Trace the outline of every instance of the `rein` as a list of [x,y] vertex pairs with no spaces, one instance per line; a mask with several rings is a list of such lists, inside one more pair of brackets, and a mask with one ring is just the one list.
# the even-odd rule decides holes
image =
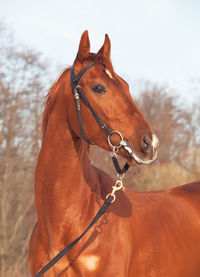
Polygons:
[[[97,113],[90,104],[82,91],[80,86],[77,84],[85,72],[96,64],[92,62],[82,69],[76,77],[74,74],[74,67],[71,68],[71,83],[72,87],[77,111],[78,115],[78,119],[80,131],[82,137],[87,143],[95,145],[94,143],[89,141],[86,137],[83,128],[81,113],[81,109],[80,98],[87,107],[91,112],[99,126],[106,132],[107,136],[108,145],[112,148],[112,152],[111,157],[115,168],[117,172],[117,179],[116,183],[112,187],[112,192],[106,195],[106,199],[93,219],[84,232],[77,238],[67,246],[61,251],[42,268],[34,277],[40,277],[52,267],[66,254],[76,245],[79,241],[92,227],[107,210],[110,205],[116,200],[115,192],[121,190],[125,190],[123,182],[124,175],[130,167],[127,162],[122,169],[120,166],[117,157],[117,153],[121,147],[125,148],[127,144],[124,140],[122,134],[117,131],[112,131],[100,118]],[[111,135],[116,134],[120,137],[120,141],[119,145],[113,145],[111,141]]]

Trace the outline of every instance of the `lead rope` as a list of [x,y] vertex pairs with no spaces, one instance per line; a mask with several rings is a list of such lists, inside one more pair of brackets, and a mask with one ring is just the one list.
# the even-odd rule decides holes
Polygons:
[[60,259],[70,251],[79,241],[91,228],[106,211],[112,202],[111,201],[108,197],[107,197],[103,204],[96,215],[83,233],[77,238],[67,246],[61,251],[42,268],[34,277],[39,277],[41,276],[57,263]]
[[[104,202],[95,216],[84,232],[61,251],[42,268],[34,277],[39,277],[41,276],[57,263],[60,259],[70,251],[79,241],[92,227],[100,218],[107,210],[110,205],[116,200],[116,192],[121,190],[125,192],[125,188],[123,184],[123,179],[125,175],[125,173],[121,174],[117,173],[117,179],[115,183],[112,187],[112,192],[108,193]],[[113,146],[112,144],[112,155],[115,157],[117,154],[117,152],[121,146]],[[116,133],[120,134],[122,139],[123,139],[122,135],[118,132]],[[111,140],[109,136],[108,141]]]
[[[80,87],[77,82],[86,71],[94,65],[94,63],[91,63],[81,71],[77,77],[74,76],[74,68],[71,69],[71,79],[73,79],[72,84],[75,101],[78,114],[78,118],[80,129],[81,134],[83,138],[87,143],[92,144],[86,137],[83,130],[81,114],[80,101],[79,96],[80,96],[85,105],[90,109],[97,122],[100,126],[108,135],[108,145],[112,148],[111,156],[114,165],[117,172],[117,180],[112,187],[112,192],[107,194],[104,202],[95,216],[84,232],[77,238],[67,246],[61,251],[42,268],[34,277],[40,277],[58,262],[63,256],[67,254],[92,227],[107,210],[110,205],[117,199],[115,193],[120,190],[125,190],[123,183],[123,178],[129,167],[127,162],[123,168],[120,167],[117,158],[117,153],[121,147],[127,144],[123,137],[121,133],[117,131],[111,131],[109,127],[100,119],[95,111],[91,106],[82,92]],[[111,141],[111,135],[116,134],[120,137],[120,141],[119,145],[113,145]]]
[[34,277],[39,277],[41,276],[57,263],[60,259],[70,251],[79,241],[92,227],[100,218],[107,210],[110,205],[116,200],[116,194],[115,196],[116,191],[123,190],[124,192],[125,188],[122,181],[123,177],[124,179],[124,174],[120,175],[121,174],[117,174],[118,179],[115,184],[115,185],[112,186],[112,192],[108,194],[107,193],[106,199],[103,204],[100,208],[96,215],[83,233],[77,238],[73,241],[61,251],[42,268]]

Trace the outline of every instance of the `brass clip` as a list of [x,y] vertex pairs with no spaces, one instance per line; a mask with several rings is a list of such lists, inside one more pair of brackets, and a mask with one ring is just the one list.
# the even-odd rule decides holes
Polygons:
[[123,185],[123,184],[122,180],[117,180],[114,186],[112,186],[112,192],[107,195],[106,198],[110,197],[114,197],[113,198],[111,201],[112,204],[116,199],[116,195],[115,197],[116,190],[117,191],[122,189],[123,191],[125,188]]

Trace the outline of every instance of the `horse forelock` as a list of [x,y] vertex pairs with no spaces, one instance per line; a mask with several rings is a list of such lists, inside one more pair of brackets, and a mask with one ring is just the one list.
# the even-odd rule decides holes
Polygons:
[[95,62],[95,64],[99,64],[103,66],[113,74],[114,74],[114,70],[112,65],[111,60],[106,59],[104,56],[96,54],[90,53],[89,60],[90,58],[90,60]]

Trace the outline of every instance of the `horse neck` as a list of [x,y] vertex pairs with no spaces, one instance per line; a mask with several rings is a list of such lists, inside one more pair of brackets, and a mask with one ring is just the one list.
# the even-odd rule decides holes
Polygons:
[[36,192],[36,199],[38,211],[38,216],[43,208],[41,203],[50,201],[48,198],[49,192],[53,195],[53,199],[59,206],[61,202],[67,208],[70,202],[73,205],[79,205],[89,203],[91,200],[92,191],[99,190],[97,176],[93,168],[90,163],[88,155],[89,147],[82,139],[78,139],[74,137],[67,120],[67,112],[66,101],[57,100],[55,108],[54,109],[49,116],[48,122],[42,144],[42,146],[36,169],[36,180],[35,184]]
[[[52,175],[56,174],[57,178],[66,180],[66,185],[73,187],[76,191],[77,189],[80,191],[83,184],[87,183],[92,170],[92,169],[88,155],[89,147],[82,139],[74,139],[69,129],[68,124],[59,124],[59,122],[56,126],[56,131],[55,133],[53,129],[47,140],[48,141],[43,140],[43,152],[48,152],[48,158],[51,162],[48,163],[49,167],[48,170],[53,170]],[[51,138],[56,134],[53,140]]]

